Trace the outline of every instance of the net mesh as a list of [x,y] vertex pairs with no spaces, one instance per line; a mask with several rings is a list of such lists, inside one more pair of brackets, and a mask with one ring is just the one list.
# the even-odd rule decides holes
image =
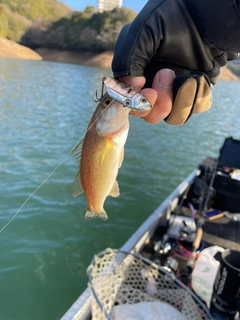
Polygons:
[[141,302],[161,301],[169,304],[178,310],[184,316],[186,320],[193,320],[212,319],[206,308],[197,297],[172,274],[150,261],[138,255],[124,253],[124,260],[123,253],[112,249],[108,249],[94,257],[94,259],[88,269],[89,285],[92,295],[91,303],[92,313],[92,320],[98,320],[113,319],[113,309],[115,305],[134,304]]

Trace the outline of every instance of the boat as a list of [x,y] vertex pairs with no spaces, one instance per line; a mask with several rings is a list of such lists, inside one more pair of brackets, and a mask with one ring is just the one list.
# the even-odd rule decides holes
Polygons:
[[[77,300],[63,316],[61,320],[116,319],[127,319],[123,315],[126,310],[120,309],[121,318],[112,317],[113,308],[136,305],[139,312],[141,303],[147,316],[140,319],[155,319],[146,311],[150,304],[145,303],[166,302],[180,311],[187,308],[189,313],[184,319],[215,319],[228,320],[239,319],[240,301],[240,293],[231,292],[240,286],[240,141],[228,136],[220,149],[218,158],[207,157],[155,210],[120,249],[116,250],[109,248],[95,256],[88,269],[89,285]],[[226,251],[231,256],[233,261],[227,259]],[[162,316],[156,319],[175,319]],[[227,300],[234,293],[234,300]],[[117,296],[122,289],[121,299]],[[124,282],[124,291],[122,288]]]

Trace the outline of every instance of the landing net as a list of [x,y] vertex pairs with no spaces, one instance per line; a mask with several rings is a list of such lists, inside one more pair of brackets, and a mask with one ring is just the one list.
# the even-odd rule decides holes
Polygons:
[[[118,319],[117,314],[118,308],[124,307],[120,311],[125,312],[125,308],[131,306],[131,308],[135,305],[140,315],[140,308],[152,305],[145,302],[161,302],[163,307],[169,306],[168,314],[175,309],[181,317],[170,317],[169,319],[203,320],[212,319],[206,307],[197,297],[192,291],[176,278],[174,274],[168,272],[151,261],[146,259],[140,255],[128,253],[110,249],[106,250],[96,255],[88,268],[89,287],[92,295],[91,304],[93,320],[113,320]],[[157,319],[165,319],[162,311]],[[141,319],[152,319],[149,314]]]

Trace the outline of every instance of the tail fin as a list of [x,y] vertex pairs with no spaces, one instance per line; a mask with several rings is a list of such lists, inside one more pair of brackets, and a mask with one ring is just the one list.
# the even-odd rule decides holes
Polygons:
[[108,218],[107,214],[104,210],[101,212],[95,212],[88,210],[87,210],[85,215],[85,219],[90,220],[90,219],[99,217],[100,218],[103,220],[107,220]]

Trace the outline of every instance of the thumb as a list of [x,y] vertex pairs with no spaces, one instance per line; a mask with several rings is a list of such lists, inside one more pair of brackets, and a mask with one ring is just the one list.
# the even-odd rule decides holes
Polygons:
[[152,85],[152,88],[156,90],[157,94],[157,99],[152,110],[144,119],[145,121],[153,124],[157,123],[161,121],[166,118],[171,111],[173,102],[173,100],[172,87],[175,76],[174,72],[170,69],[163,69],[159,71],[158,71],[154,78]]

